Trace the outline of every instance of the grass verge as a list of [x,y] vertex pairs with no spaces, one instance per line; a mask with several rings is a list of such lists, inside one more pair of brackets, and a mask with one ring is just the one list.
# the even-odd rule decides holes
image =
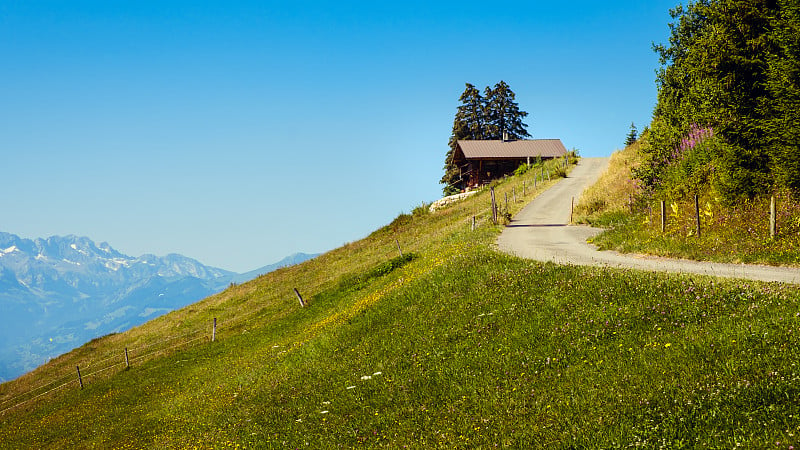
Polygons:
[[[602,250],[614,250],[624,253],[639,253],[704,261],[776,265],[781,266],[800,266],[800,202],[787,193],[777,193],[776,198],[776,236],[770,235],[770,198],[758,198],[733,205],[725,205],[710,192],[699,195],[697,210],[693,198],[665,201],[665,226],[662,232],[660,199],[644,197],[631,177],[631,169],[640,164],[638,143],[612,155],[608,170],[594,187],[590,188],[576,207],[576,221],[607,229],[592,240]],[[700,218],[700,232],[696,231],[698,210]]]

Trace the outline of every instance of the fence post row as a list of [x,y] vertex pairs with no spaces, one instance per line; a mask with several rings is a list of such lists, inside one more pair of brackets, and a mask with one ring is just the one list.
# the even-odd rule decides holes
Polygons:
[[[770,201],[769,224],[770,238],[775,238],[777,231],[777,222],[776,218],[777,212],[775,196],[771,196]],[[696,226],[697,237],[701,237],[701,218],[699,204],[699,199],[697,194],[695,194],[694,199]],[[665,233],[667,221],[666,212],[666,204],[665,200],[660,200],[661,229],[661,233]]]

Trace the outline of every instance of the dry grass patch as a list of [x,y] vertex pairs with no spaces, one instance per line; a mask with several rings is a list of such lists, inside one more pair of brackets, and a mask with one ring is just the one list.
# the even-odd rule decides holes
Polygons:
[[629,209],[636,192],[636,186],[631,176],[631,170],[641,165],[641,157],[639,153],[639,142],[613,153],[610,158],[608,168],[594,185],[586,189],[575,207],[574,214],[574,223],[592,223],[600,213],[622,211]]

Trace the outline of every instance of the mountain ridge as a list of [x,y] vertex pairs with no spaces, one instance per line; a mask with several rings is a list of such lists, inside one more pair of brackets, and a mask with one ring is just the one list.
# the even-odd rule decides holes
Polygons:
[[126,255],[105,242],[97,244],[88,237],[71,235],[29,239],[0,231],[0,311],[8,324],[0,333],[0,381],[15,378],[54,357],[99,336],[123,331],[165,313],[192,303],[220,291],[232,283],[240,283],[272,270],[315,256],[301,253],[292,255],[276,263],[242,274],[202,264],[197,260],[175,253],[159,256],[148,253],[135,257]]

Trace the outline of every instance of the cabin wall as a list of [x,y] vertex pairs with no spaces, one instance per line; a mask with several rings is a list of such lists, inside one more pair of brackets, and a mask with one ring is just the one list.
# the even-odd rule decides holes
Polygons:
[[[469,159],[464,166],[466,169],[464,178],[467,183],[468,187],[477,187],[486,184],[495,179],[502,178],[507,175],[513,175],[516,170],[519,166],[528,162],[528,157],[524,158],[504,159]],[[552,158],[542,158],[542,160],[554,159]]]

